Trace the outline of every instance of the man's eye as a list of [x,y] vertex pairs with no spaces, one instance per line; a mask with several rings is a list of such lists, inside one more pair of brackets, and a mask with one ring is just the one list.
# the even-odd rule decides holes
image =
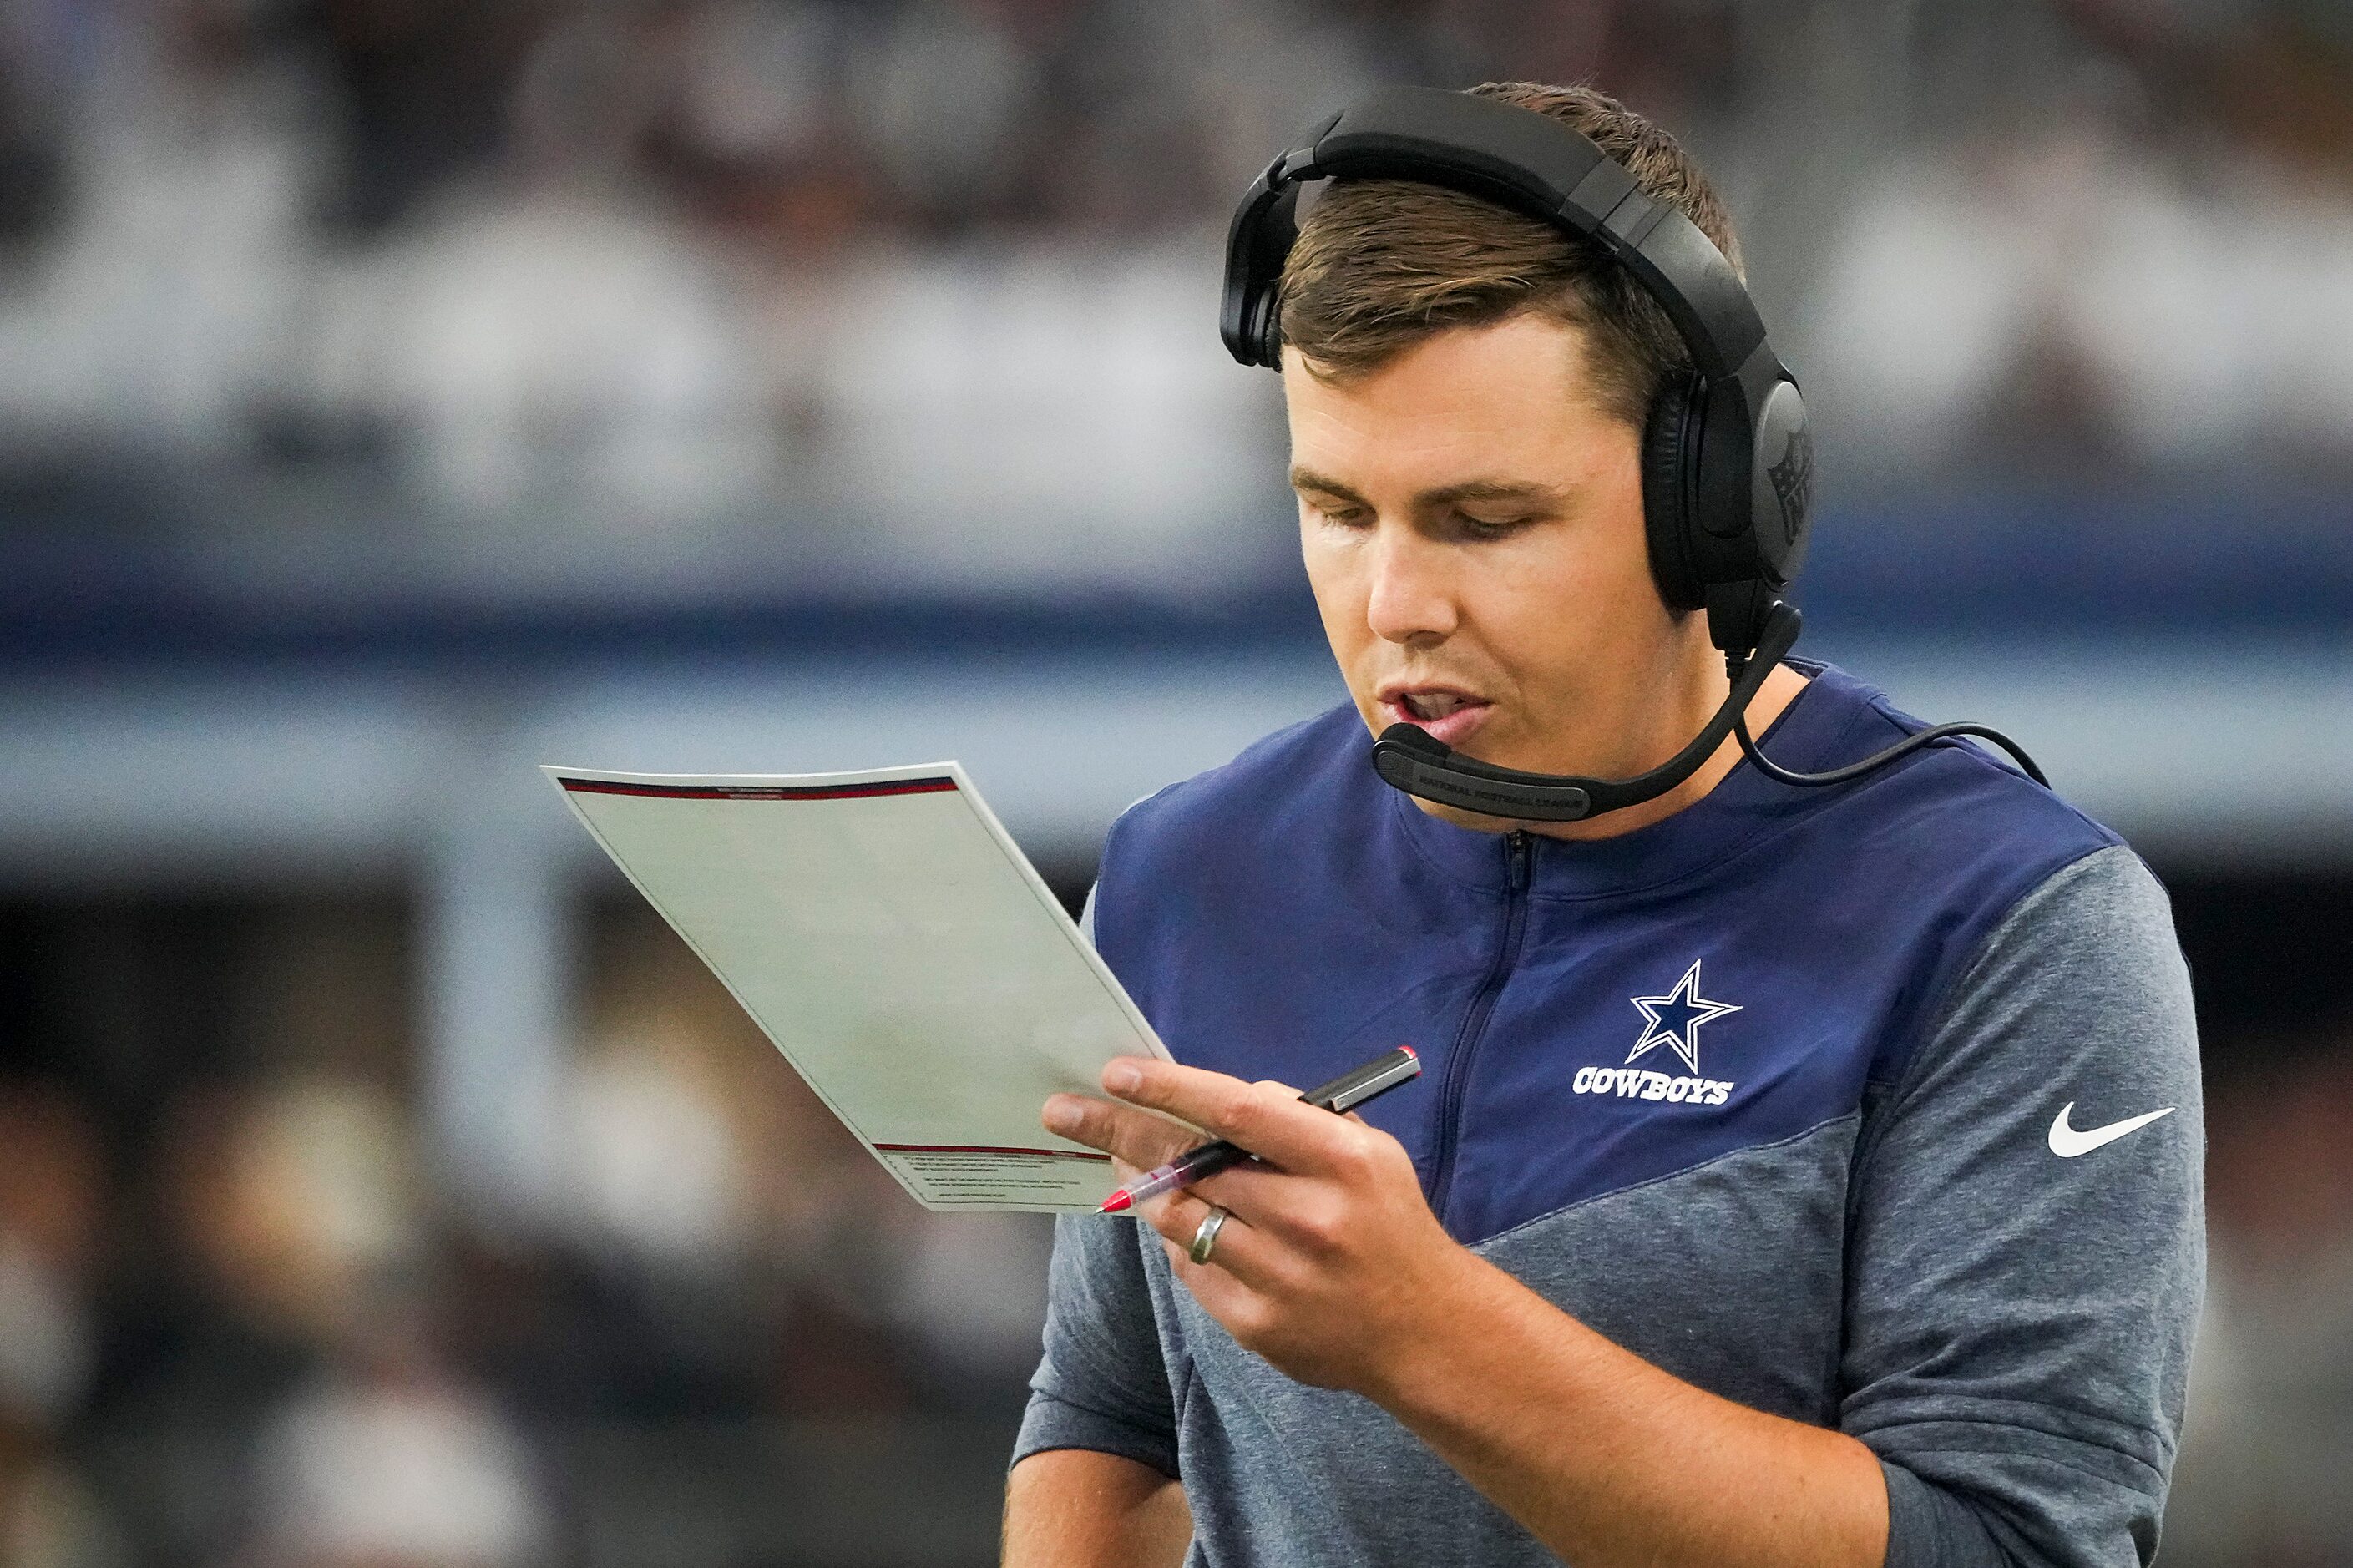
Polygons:
[[1532,517],[1517,516],[1499,519],[1476,517],[1467,514],[1458,514],[1458,526],[1466,536],[1475,539],[1503,538],[1522,530],[1535,521]]
[[1367,521],[1366,510],[1361,507],[1317,505],[1315,509],[1325,521],[1338,526],[1350,527],[1360,526]]

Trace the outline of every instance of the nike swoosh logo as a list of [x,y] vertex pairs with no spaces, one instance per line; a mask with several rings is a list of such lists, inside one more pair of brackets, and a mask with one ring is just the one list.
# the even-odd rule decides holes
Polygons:
[[2062,1158],[2078,1157],[2132,1132],[2173,1112],[2176,1108],[2169,1107],[2091,1130],[2078,1131],[2069,1126],[2069,1116],[2074,1101],[2064,1106],[2050,1126],[2047,1143],[2052,1153]]

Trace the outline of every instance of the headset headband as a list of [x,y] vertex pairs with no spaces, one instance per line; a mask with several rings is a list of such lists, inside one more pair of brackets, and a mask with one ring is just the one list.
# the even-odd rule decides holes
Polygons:
[[1238,209],[1229,238],[1223,338],[1242,363],[1279,364],[1279,344],[1273,331],[1282,262],[1296,237],[1295,204],[1299,183],[1315,179],[1397,178],[1461,190],[1592,239],[1628,268],[1663,308],[1685,342],[1700,374],[1713,384],[1738,382],[1759,397],[1788,374],[1767,346],[1765,327],[1737,274],[1714,243],[1679,211],[1645,195],[1627,170],[1580,132],[1541,112],[1465,93],[1419,87],[1392,87],[1370,93],[1325,122],[1269,166]]

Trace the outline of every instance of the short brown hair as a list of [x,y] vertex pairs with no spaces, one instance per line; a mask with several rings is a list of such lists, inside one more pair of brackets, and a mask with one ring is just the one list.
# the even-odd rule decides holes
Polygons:
[[[1584,330],[1596,396],[1606,410],[1639,427],[1663,383],[1689,363],[1688,350],[1658,302],[1598,245],[1518,212],[1444,187],[1398,180],[1334,181],[1306,214],[1281,279],[1282,342],[1298,348],[1319,379],[1343,381],[1371,372],[1415,343],[1448,327],[1488,325],[1525,310]],[[1728,216],[1698,166],[1669,133],[1594,89],[1514,82],[1483,84],[1472,93],[1545,113],[1578,130],[1629,169],[1643,192],[1682,212],[1716,244],[1737,271],[1741,258]]]

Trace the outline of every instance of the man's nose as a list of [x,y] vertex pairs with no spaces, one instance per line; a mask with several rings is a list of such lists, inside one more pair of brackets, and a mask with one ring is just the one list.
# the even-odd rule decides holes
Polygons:
[[1398,644],[1428,646],[1451,635],[1459,623],[1459,608],[1446,550],[1412,530],[1385,521],[1378,526],[1372,551],[1366,615],[1370,629],[1380,637]]

